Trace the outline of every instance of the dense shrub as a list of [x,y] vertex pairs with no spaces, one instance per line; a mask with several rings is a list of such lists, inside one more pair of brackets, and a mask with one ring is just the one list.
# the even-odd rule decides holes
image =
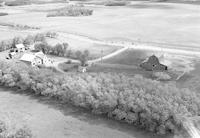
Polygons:
[[55,32],[47,32],[46,35],[46,37],[55,38],[59,35]]
[[12,48],[12,40],[3,40],[5,41],[1,41],[0,44],[0,52],[7,50]]
[[54,46],[50,46],[48,43],[44,42],[40,43],[38,43],[34,45],[35,49],[35,50],[42,51],[44,52],[42,53],[49,54],[59,56],[67,56],[67,51],[68,45],[67,43],[59,44],[59,43]]
[[89,54],[90,54],[88,50],[86,50],[82,52],[78,50],[78,51],[75,52],[76,57],[80,62],[82,66],[86,66],[89,56]]
[[104,114],[108,116],[140,127],[147,130],[163,134],[167,132],[173,132],[182,125],[181,120],[184,117],[198,116],[200,113],[200,107],[199,94],[193,92],[186,89],[179,89],[173,84],[163,83],[146,79],[140,76],[131,77],[125,76],[122,74],[100,73],[92,73],[76,74],[78,73],[63,74],[59,75],[47,69],[35,70],[23,64],[11,65],[4,62],[0,64],[1,73],[0,71],[0,83],[5,86],[12,87],[17,87],[23,90],[29,90],[37,94],[46,96],[55,97],[59,99],[90,110],[94,113],[99,114]]
[[56,11],[48,13],[47,16],[48,17],[64,16],[89,16],[93,14],[93,10],[87,9],[83,7],[79,6],[70,6],[63,8],[59,9]]
[[5,16],[9,14],[7,13],[0,12],[0,16]]

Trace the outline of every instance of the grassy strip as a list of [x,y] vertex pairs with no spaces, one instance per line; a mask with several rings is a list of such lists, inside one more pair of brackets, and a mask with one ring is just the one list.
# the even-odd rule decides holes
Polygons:
[[31,91],[36,94],[52,97],[74,104],[76,106],[82,107],[90,110],[96,114],[104,114],[117,120],[124,121],[150,131],[161,134],[172,133],[182,126],[182,119],[185,117],[189,117],[198,116],[200,113],[200,106],[199,95],[187,89],[179,89],[173,84],[165,84],[138,76],[130,77],[121,74],[107,73],[91,73],[79,74],[75,73],[63,74],[60,75],[48,69],[35,70],[23,64],[10,64],[2,62],[0,65],[0,81],[1,85],[11,87],[17,87],[23,90]]

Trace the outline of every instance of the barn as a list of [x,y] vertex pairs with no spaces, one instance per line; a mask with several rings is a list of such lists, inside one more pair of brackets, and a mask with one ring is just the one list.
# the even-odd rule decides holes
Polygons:
[[160,63],[158,58],[154,55],[151,56],[140,64],[140,67],[148,71],[164,71],[168,70],[168,67],[167,66]]

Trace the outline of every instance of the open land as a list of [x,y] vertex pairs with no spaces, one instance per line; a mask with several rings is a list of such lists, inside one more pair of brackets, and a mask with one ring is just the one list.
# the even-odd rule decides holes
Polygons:
[[[28,35],[33,35],[37,33],[51,31],[58,33],[58,38],[47,38],[47,42],[53,46],[59,43],[65,42],[69,44],[69,49],[74,51],[79,50],[81,51],[88,50],[93,58],[87,62],[96,64],[87,70],[90,72],[101,72],[124,73],[130,76],[137,74],[141,74],[146,77],[151,78],[151,72],[146,71],[139,69],[139,64],[148,57],[153,54],[159,57],[160,62],[169,67],[169,74],[173,74],[173,81],[180,77],[176,82],[179,87],[187,87],[194,88],[197,92],[199,88],[196,83],[196,77],[199,73],[200,49],[200,5],[181,4],[173,3],[160,3],[141,1],[131,2],[128,6],[118,7],[108,7],[101,5],[95,5],[95,1],[91,4],[88,3],[84,6],[94,10],[93,16],[77,17],[45,17],[50,12],[65,7],[67,3],[57,3],[35,4],[10,7],[8,6],[0,7],[0,12],[6,12],[8,15],[0,17],[0,41],[10,39],[16,36],[20,36],[24,37]],[[0,94],[1,104],[0,109],[7,111],[3,114],[9,115],[9,119],[18,118],[18,123],[23,122],[28,124],[34,134],[42,138],[46,137],[53,138],[57,137],[61,138],[64,137],[77,138],[81,136],[84,138],[92,137],[98,137],[102,136],[106,138],[116,137],[145,138],[153,138],[154,136],[140,131],[132,127],[102,118],[95,117],[86,112],[75,111],[74,107],[61,107],[54,104],[50,105],[43,100],[37,100],[29,95],[23,95],[15,94],[2,89]],[[55,62],[55,67],[59,70],[59,66],[71,59],[68,58],[52,56]],[[21,30],[14,27],[10,27],[9,24],[27,25],[31,27],[37,27],[40,29],[33,29]],[[0,59],[5,59],[6,51],[0,54]],[[73,62],[77,63],[77,59],[72,59]],[[92,121],[88,118],[94,118]],[[115,128],[111,127],[114,124]]]

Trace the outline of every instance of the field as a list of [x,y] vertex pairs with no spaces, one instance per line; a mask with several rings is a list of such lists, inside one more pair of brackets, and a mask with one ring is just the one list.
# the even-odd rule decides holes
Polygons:
[[[12,22],[20,24],[26,23],[27,25],[34,26],[40,26],[45,30],[50,29],[59,31],[76,33],[87,36],[93,37],[99,39],[114,40],[118,39],[124,40],[153,42],[157,42],[164,43],[182,45],[189,45],[192,47],[198,47],[199,40],[198,37],[200,35],[199,28],[200,19],[199,16],[199,5],[195,5],[163,3],[137,2],[133,2],[132,5],[125,7],[100,7],[90,6],[90,8],[94,10],[94,16],[76,18],[72,17],[65,17],[45,18],[47,12],[37,12],[33,9],[38,9],[37,6],[30,7],[26,6],[14,7],[13,10],[19,11],[23,10],[24,12],[20,14],[15,14],[7,16],[1,17],[1,19],[8,22]],[[53,4],[48,4],[51,6],[44,6],[47,8],[40,8],[44,10],[50,8],[55,9],[56,3],[53,7]],[[31,19],[28,17],[32,17]]]
[[[46,38],[47,43],[53,46],[59,43],[68,43],[67,50],[72,51],[76,58],[60,54],[48,55],[54,62],[53,66],[58,72],[53,72],[49,69],[42,69],[34,70],[28,66],[23,70],[20,62],[16,58],[17,64],[6,61],[7,65],[2,65],[3,72],[0,78],[1,83],[9,87],[18,87],[37,94],[69,102],[76,106],[85,108],[93,113],[100,114],[119,120],[138,125],[138,124],[150,131],[162,133],[162,130],[171,133],[174,128],[168,125],[168,121],[174,125],[181,125],[179,116],[199,115],[200,108],[198,99],[199,93],[200,47],[200,13],[200,5],[196,4],[184,4],[165,2],[133,1],[131,2],[114,4],[110,3],[105,7],[105,1],[78,1],[67,3],[63,0],[51,1],[35,0],[25,1],[23,0],[18,3],[12,2],[10,6],[0,7],[0,13],[8,13],[8,15],[0,16],[0,41],[13,38],[17,36],[25,37],[29,35],[51,31],[59,35],[55,38]],[[117,128],[104,126],[106,121],[100,121],[96,124],[89,121],[89,117],[85,118],[80,112],[71,115],[70,111],[61,111],[56,107],[51,108],[47,107],[48,103],[44,106],[36,100],[22,97],[13,96],[11,92],[11,99],[25,98],[24,102],[1,100],[4,106],[0,106],[0,109],[6,110],[6,105],[10,106],[9,113],[17,102],[17,107],[28,115],[19,114],[22,118],[32,115],[27,121],[34,133],[44,137],[64,137],[69,136],[76,138],[83,135],[83,138],[90,137],[101,137],[101,133],[105,131],[105,138],[115,137],[146,138],[147,135],[137,134],[135,130],[129,135],[131,128],[126,132],[118,131]],[[159,81],[159,79],[152,77],[154,72],[145,70],[139,67],[139,64],[151,55],[156,55],[162,64],[167,65],[168,69],[165,73],[171,76],[171,81]],[[93,10],[92,16],[85,16],[75,17],[71,16],[47,17],[48,13],[58,11],[76,3],[82,3],[85,8]],[[77,50],[82,51],[89,50],[88,68],[87,73],[76,73],[80,60],[76,54]],[[4,60],[9,51],[5,51],[0,54],[0,59]],[[5,96],[10,97],[3,93],[0,93],[0,99]],[[45,111],[44,117],[37,117]],[[55,122],[57,128],[53,135]],[[48,130],[49,125],[51,132],[43,133]],[[26,101],[28,104],[23,111],[23,105],[26,106]],[[173,101],[173,106],[168,98]],[[49,49],[57,50],[57,47]],[[8,64],[12,68],[7,69]],[[186,90],[181,88],[188,88],[191,90]],[[59,123],[53,121],[58,119]],[[71,60],[73,63],[66,63]],[[71,121],[73,126],[70,129]],[[148,138],[155,137],[150,135]],[[35,120],[40,123],[34,123]],[[36,105],[41,108],[33,106]]]

